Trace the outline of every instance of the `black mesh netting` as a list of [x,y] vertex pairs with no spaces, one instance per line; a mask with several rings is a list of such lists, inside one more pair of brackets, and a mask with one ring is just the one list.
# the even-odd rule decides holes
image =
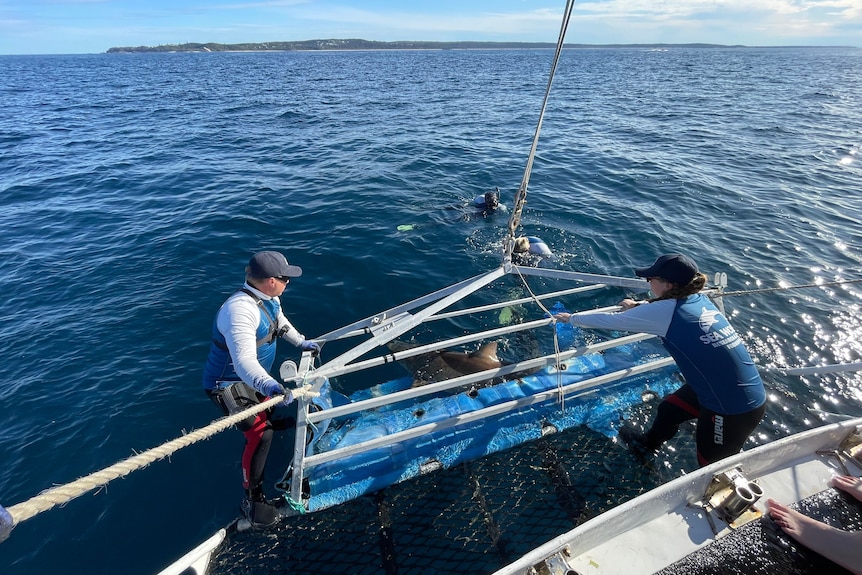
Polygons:
[[[666,445],[654,460],[645,464],[625,447],[587,428],[578,428],[446,470],[435,472],[320,512],[285,519],[276,529],[232,533],[213,560],[211,575],[313,574],[388,575],[491,573],[536,547],[591,518],[695,468],[690,428]],[[683,561],[662,573],[671,574],[757,574],[841,573],[840,568],[799,547],[765,521],[765,528],[755,521],[719,542],[720,547]],[[859,508],[833,489],[800,503],[806,513],[818,518],[828,511],[839,516],[829,520],[833,525],[860,528]],[[741,550],[739,540],[759,540],[757,547]]]
[[592,517],[667,480],[652,466],[642,466],[628,450],[598,433],[581,427],[469,463],[414,479],[330,509],[287,519],[275,529],[233,533],[214,559],[210,572],[216,575],[239,574],[360,574],[490,573],[537,546]]

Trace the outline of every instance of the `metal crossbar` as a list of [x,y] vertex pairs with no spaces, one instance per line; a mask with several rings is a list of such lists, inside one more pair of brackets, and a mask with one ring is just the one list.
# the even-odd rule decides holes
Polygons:
[[[639,291],[648,289],[643,280],[611,276],[516,266],[497,268],[358,321],[317,338],[322,344],[348,338],[366,336],[365,340],[316,369],[307,370],[309,363],[301,363],[300,372],[309,374],[306,380],[319,389],[328,378],[354,373],[418,356],[512,333],[539,331],[553,326],[554,320],[549,317],[513,325],[475,331],[396,352],[385,350],[388,343],[424,323],[441,319],[475,315],[509,306],[526,304],[552,298],[586,294],[609,287],[616,287]],[[571,358],[595,353],[653,338],[647,334],[634,334],[527,359],[497,368],[464,375],[328,409],[308,413],[308,402],[302,401],[297,420],[290,495],[296,502],[302,499],[301,484],[307,470],[315,466],[442,430],[491,417],[546,401],[553,397],[565,398],[582,394],[604,384],[665,367],[673,362],[667,358],[598,376],[503,403],[324,453],[306,455],[307,426],[420,398],[529,370],[537,370],[559,364]],[[458,310],[443,311],[508,274],[540,277],[580,283],[576,287],[523,298],[515,298]],[[387,351],[382,355],[357,362],[360,357],[380,348]],[[619,306],[610,306],[591,311],[616,311]],[[544,338],[556,338],[556,332],[552,330]]]
[[507,402],[477,410],[473,412],[413,428],[375,439],[305,458],[304,467],[308,468],[328,462],[392,444],[433,432],[447,429],[539,403],[561,395],[569,396],[593,389],[598,386],[669,366],[674,363],[670,357],[595,377],[557,389],[545,391]]

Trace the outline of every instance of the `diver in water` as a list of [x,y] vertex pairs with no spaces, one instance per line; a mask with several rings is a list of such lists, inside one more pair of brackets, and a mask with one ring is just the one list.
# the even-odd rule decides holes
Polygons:
[[499,207],[499,189],[495,187],[495,191],[487,192],[481,195],[476,196],[473,201],[473,205],[480,210],[483,216],[485,216],[494,211]]
[[479,210],[477,215],[480,215],[485,218],[497,211],[500,206],[500,189],[495,187],[493,192],[486,192],[473,198],[473,207]]
[[539,238],[534,236],[521,236],[515,239],[512,251],[512,262],[517,265],[537,267],[545,258],[554,258],[553,254],[545,242]]
[[469,221],[478,217],[487,218],[500,209],[505,209],[504,205],[500,203],[499,196],[499,189],[495,187],[495,191],[491,191],[475,196],[472,200],[467,203],[462,203],[457,205],[447,206],[445,210],[456,210],[461,212],[460,220]]

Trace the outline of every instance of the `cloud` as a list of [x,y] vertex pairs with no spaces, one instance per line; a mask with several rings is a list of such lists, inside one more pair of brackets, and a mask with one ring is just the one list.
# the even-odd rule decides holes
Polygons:
[[[574,21],[582,25],[586,22],[607,36],[617,36],[635,42],[661,42],[672,36],[676,41],[760,45],[773,45],[802,40],[806,45],[819,38],[844,37],[844,43],[855,28],[862,35],[862,0],[761,0],[754,2],[747,0],[682,0],[675,2],[664,0],[583,0],[576,5]],[[569,42],[579,42],[570,36]]]
[[301,20],[359,30],[374,30],[378,33],[397,34],[403,38],[408,33],[424,33],[453,35],[460,34],[463,39],[465,34],[502,35],[508,34],[527,35],[537,32],[544,32],[560,27],[561,10],[541,9],[522,12],[470,12],[466,11],[447,13],[428,11],[375,11],[345,6],[321,8],[314,5],[307,5],[291,11],[291,15]]

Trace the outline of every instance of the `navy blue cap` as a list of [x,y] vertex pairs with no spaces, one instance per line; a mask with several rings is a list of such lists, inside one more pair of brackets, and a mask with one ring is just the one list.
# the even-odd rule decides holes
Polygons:
[[250,276],[256,278],[283,277],[299,277],[302,273],[302,269],[298,266],[290,265],[283,254],[275,251],[262,251],[253,255],[248,264]]
[[634,271],[637,276],[646,278],[657,277],[680,286],[684,286],[691,282],[698,272],[697,264],[690,258],[682,254],[674,253],[660,256],[651,266],[644,268],[639,268]]

